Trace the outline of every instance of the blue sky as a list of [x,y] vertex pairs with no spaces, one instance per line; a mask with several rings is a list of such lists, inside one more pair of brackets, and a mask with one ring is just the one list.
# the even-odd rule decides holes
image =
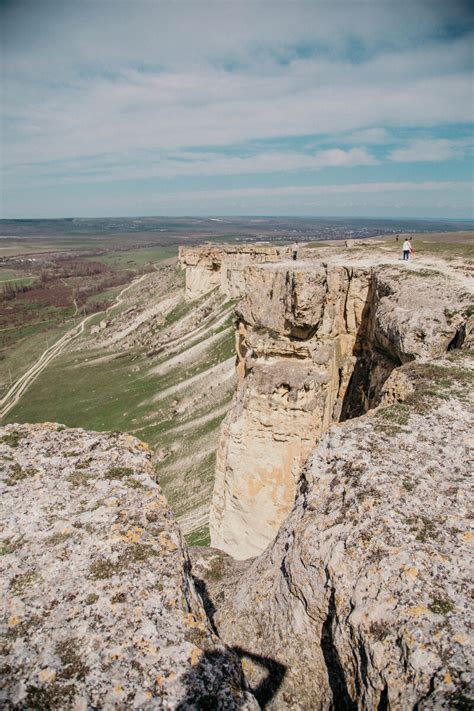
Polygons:
[[304,215],[473,218],[473,90],[472,77],[473,43],[472,4],[453,0],[352,0],[327,2],[291,0],[165,1],[157,0],[0,0],[0,25],[2,29],[2,97],[1,108],[2,218],[132,215]]

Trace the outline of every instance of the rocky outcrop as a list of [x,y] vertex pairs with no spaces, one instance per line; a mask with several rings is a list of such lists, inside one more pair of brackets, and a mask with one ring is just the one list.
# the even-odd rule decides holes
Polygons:
[[301,466],[321,435],[339,415],[355,361],[353,350],[370,289],[370,271],[309,265],[290,266],[283,264],[248,268],[245,295],[238,309],[237,371],[241,379],[233,406],[223,425],[217,457],[216,478],[210,517],[211,544],[238,558],[252,557],[262,551],[273,537],[292,507]]
[[[453,357],[443,361],[406,364],[400,371],[411,394],[405,402],[376,408],[362,417],[334,426],[311,456],[299,482],[299,492],[293,510],[268,549],[228,585],[214,573],[220,566],[215,562],[197,564],[195,573],[205,581],[215,624],[228,644],[245,646],[250,654],[271,658],[281,672],[269,708],[299,710],[389,709],[393,711],[471,708],[474,696],[472,668],[470,565],[473,536],[468,513],[474,503],[469,450],[472,428],[474,363],[453,350]],[[262,672],[249,656],[245,669],[250,683],[255,684]],[[224,555],[221,570],[230,564]]]
[[216,466],[216,478],[210,515],[211,544],[240,559],[257,555],[267,546],[292,508],[301,467],[310,452],[332,423],[362,414],[379,403],[384,383],[395,368],[416,358],[437,357],[462,340],[472,327],[468,309],[469,295],[455,289],[447,279],[438,274],[408,275],[395,268],[354,268],[323,263],[283,262],[249,267],[244,274],[245,284],[244,295],[237,309],[237,371],[240,381],[232,407],[222,426]]
[[190,565],[183,539],[158,485],[154,481],[148,448],[133,437],[83,432],[54,425],[17,425],[0,429],[2,519],[0,568],[4,617],[1,627],[2,672],[0,686],[1,707],[5,709],[130,709],[259,708],[244,684],[239,656],[224,647],[211,629],[189,572]]
[[179,261],[185,272],[186,296],[189,300],[196,299],[217,287],[230,298],[237,298],[242,295],[244,287],[244,271],[247,266],[263,262],[273,262],[291,257],[291,249],[287,247],[277,247],[270,245],[258,245],[254,244],[232,245],[228,244],[220,246],[210,245],[195,247],[179,247]]

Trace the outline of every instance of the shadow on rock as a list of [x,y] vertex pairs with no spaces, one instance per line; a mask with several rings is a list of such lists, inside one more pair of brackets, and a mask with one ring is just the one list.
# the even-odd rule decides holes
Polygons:
[[[181,711],[188,709],[225,709],[252,708],[248,692],[235,693],[237,689],[243,690],[247,687],[250,693],[257,701],[261,709],[265,709],[270,702],[275,696],[283,681],[286,674],[286,666],[271,658],[255,654],[238,646],[228,647],[225,652],[213,651],[205,651],[202,656],[198,665],[191,670],[186,681],[189,688],[186,698],[178,708]],[[209,594],[206,583],[200,578],[194,577],[194,582],[203,602],[210,623],[214,633],[218,635],[214,619],[216,608]],[[236,660],[235,655],[241,660],[245,659],[249,660],[253,666],[261,669],[263,678],[255,687],[247,686],[241,664]],[[208,694],[197,697],[195,679],[203,677],[212,680],[212,687]]]

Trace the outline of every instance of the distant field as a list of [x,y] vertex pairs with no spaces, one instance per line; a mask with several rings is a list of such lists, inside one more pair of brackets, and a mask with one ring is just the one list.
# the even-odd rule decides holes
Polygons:
[[154,263],[178,256],[178,246],[158,246],[156,247],[145,248],[123,251],[111,251],[99,256],[89,258],[96,259],[115,269],[137,269],[148,264]]
[[[103,254],[80,257],[59,255],[44,258],[46,248],[53,244],[45,244],[40,236],[32,240],[24,239],[20,240],[28,250],[35,247],[36,261],[20,259],[16,268],[0,264],[0,396],[5,393],[13,380],[23,373],[45,349],[72,327],[80,317],[109,306],[122,288],[145,269],[177,254],[177,246],[155,247],[122,251],[115,249]],[[74,245],[74,249],[82,249],[90,245],[91,240],[57,238],[53,241],[56,248]]]

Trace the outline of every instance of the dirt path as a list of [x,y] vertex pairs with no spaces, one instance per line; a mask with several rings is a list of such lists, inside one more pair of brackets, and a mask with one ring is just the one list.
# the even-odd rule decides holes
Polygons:
[[31,384],[49,364],[52,360],[58,356],[70,343],[84,332],[86,324],[100,313],[106,313],[123,303],[123,297],[126,292],[151,275],[145,274],[140,277],[121,290],[112,304],[102,312],[96,312],[86,317],[77,325],[70,330],[51,346],[46,349],[26,372],[17,379],[0,401],[0,419],[2,419],[17,403],[26,390]]

